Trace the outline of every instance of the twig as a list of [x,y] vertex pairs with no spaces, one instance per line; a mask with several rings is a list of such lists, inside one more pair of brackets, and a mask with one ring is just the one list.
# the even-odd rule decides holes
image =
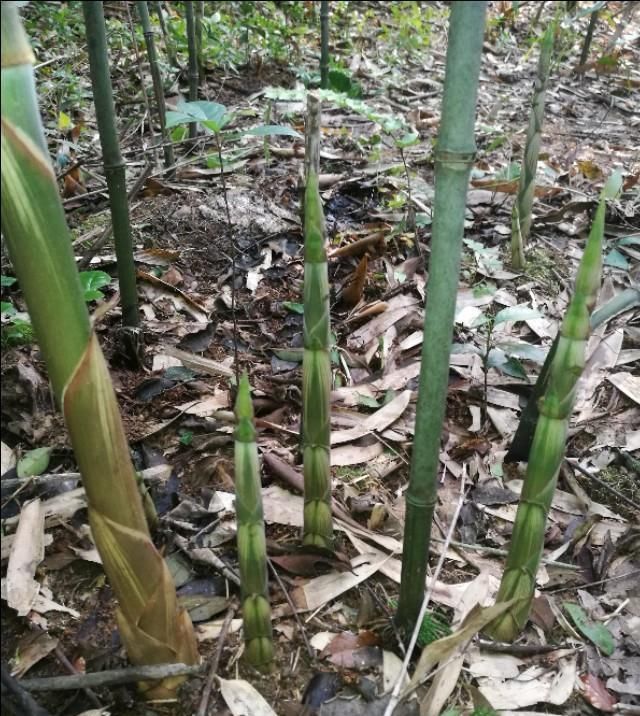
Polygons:
[[268,560],[268,564],[280,587],[296,621],[307,650],[309,657],[312,661],[315,659],[315,655],[308,641],[304,627],[301,621],[297,610],[291,599],[289,594],[270,558]]
[[17,679],[12,676],[4,663],[2,663],[1,668],[2,702],[2,711],[4,714],[5,710],[14,716],[50,716],[50,712],[38,704],[31,696]]
[[160,680],[165,678],[183,675],[187,676],[199,674],[203,671],[203,665],[189,665],[178,663],[172,663],[148,666],[135,666],[119,669],[65,676],[49,677],[26,679],[21,680],[22,687],[28,691],[53,691],[72,690],[117,685],[149,680]]
[[[68,659],[60,647],[58,645],[54,651],[55,656],[61,664],[67,671],[71,675],[77,675],[81,674]],[[98,709],[102,709],[103,705],[93,690],[87,687],[83,688],[83,690],[90,702]]]
[[[263,460],[270,469],[300,493],[304,493],[304,485],[302,476],[294,468],[271,453],[263,453]],[[362,529],[362,525],[357,522],[332,498],[332,514],[351,526]]]
[[481,650],[497,653],[507,653],[516,656],[522,656],[526,657],[549,653],[559,650],[574,649],[576,648],[569,644],[561,644],[557,645],[549,644],[512,644],[488,641],[480,638],[477,643]]
[[443,567],[447,551],[455,530],[459,515],[463,505],[465,493],[465,481],[463,472],[461,480],[460,496],[446,537],[440,557],[431,579],[423,600],[414,628],[401,669],[399,673],[388,703],[384,712],[384,716],[391,716],[400,700],[400,692],[404,680],[408,673],[408,666],[418,639],[420,628],[439,575]]
[[640,504],[637,503],[618,490],[588,471],[577,463],[567,459],[566,461],[568,465],[577,470],[582,474],[595,482],[602,487],[610,492],[614,495],[628,504],[636,510],[640,511]]
[[[503,557],[508,555],[508,550],[498,548],[494,548],[481,545],[469,544],[451,540],[448,544],[453,547],[458,547],[462,549],[485,552],[486,554]],[[582,568],[578,566],[552,560],[542,557],[541,562],[547,565],[571,571],[581,571]],[[445,541],[435,537],[431,537],[431,541],[441,543]]]
[[[2,487],[10,489],[16,487],[21,488],[29,484],[36,486],[50,486],[68,480],[81,480],[81,473],[77,472],[70,472],[66,473],[49,474],[20,478],[2,478]],[[170,476],[172,468],[168,465],[159,465],[147,469],[141,470],[139,474],[142,480],[150,482],[164,481]]]
[[597,586],[611,581],[620,580],[629,577],[640,575],[640,569],[636,569],[622,574],[606,578],[585,584],[568,586],[546,591],[545,594],[554,594],[575,589],[586,589],[593,586]]
[[213,685],[222,653],[227,634],[237,607],[233,605],[229,607],[225,616],[218,639],[216,650],[212,659],[206,683],[205,684],[196,716],[206,716]]
[[[107,242],[113,230],[113,226],[110,222],[101,235],[86,252],[82,259],[78,263],[79,268],[83,269],[87,267],[95,255]],[[137,178],[128,195],[128,201],[131,202],[136,196],[142,188],[152,168],[151,164],[147,164]]]

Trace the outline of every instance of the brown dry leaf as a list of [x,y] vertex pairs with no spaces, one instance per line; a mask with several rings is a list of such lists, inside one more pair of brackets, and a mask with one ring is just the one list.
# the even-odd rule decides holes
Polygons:
[[319,655],[321,659],[337,653],[349,650],[354,650],[366,646],[374,646],[379,644],[379,638],[374,632],[367,630],[363,630],[356,634],[352,632],[343,632],[334,636],[327,646],[323,649]]
[[78,195],[87,194],[87,189],[81,184],[79,173],[79,168],[76,168],[64,176],[62,197],[69,198]]
[[353,308],[362,300],[364,288],[367,276],[368,256],[366,253],[360,261],[353,274],[347,280],[341,294],[341,302],[349,308]]
[[26,674],[29,669],[49,654],[58,646],[59,640],[49,635],[45,630],[41,632],[28,632],[21,638],[16,651],[16,658],[11,673],[15,678],[20,678]]
[[[517,178],[509,181],[497,180],[492,178],[473,180],[470,184],[474,187],[507,194],[515,194],[518,190],[519,181]],[[536,198],[546,198],[554,196],[563,191],[562,187],[557,187],[540,185],[536,185],[534,190]]]
[[363,415],[359,424],[349,429],[345,430],[336,431],[331,434],[331,445],[335,445],[347,442],[352,442],[370,433],[382,431],[400,418],[408,406],[411,398],[411,391],[407,390],[401,393],[391,401],[375,412],[365,417]]
[[346,244],[328,253],[328,258],[333,258],[353,256],[359,256],[368,251],[375,250],[381,251],[384,247],[384,239],[385,235],[384,231],[376,231],[369,235]]
[[600,711],[609,713],[614,711],[614,707],[617,702],[616,698],[608,691],[604,684],[596,675],[590,673],[586,673],[579,676],[579,683],[585,699],[595,708]]
[[18,525],[8,561],[6,581],[7,600],[8,606],[16,610],[19,616],[25,616],[32,608],[35,600],[40,590],[40,584],[35,578],[36,569],[44,557],[44,521],[45,513],[40,499],[35,499],[24,504],[21,511]]
[[314,577],[327,571],[327,567],[335,569],[339,572],[351,571],[351,564],[320,554],[316,554],[309,552],[305,553],[301,552],[274,556],[270,556],[270,560],[292,574],[299,576],[309,576]]
[[157,290],[164,292],[171,297],[175,297],[178,300],[177,309],[183,308],[187,311],[195,318],[202,321],[208,318],[208,310],[182,291],[169,283],[147,272],[141,270],[137,270],[136,274],[139,279],[151,285]]
[[175,190],[171,188],[167,185],[155,178],[151,177],[146,180],[141,195],[144,197],[153,197],[161,195],[171,195],[175,193]]

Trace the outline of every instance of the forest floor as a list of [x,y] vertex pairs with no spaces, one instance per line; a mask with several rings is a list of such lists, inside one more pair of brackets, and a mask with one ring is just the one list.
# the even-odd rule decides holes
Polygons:
[[[322,191],[328,232],[333,334],[332,460],[334,500],[341,507],[335,560],[298,552],[302,512],[299,445],[303,268],[299,192],[304,142],[292,136],[242,136],[223,146],[224,182],[211,135],[176,144],[178,170],[170,178],[156,162],[142,86],[152,86],[145,60],[142,82],[122,6],[108,3],[114,89],[130,188],[144,171],[147,179],[130,202],[145,345],[144,369],[126,368],[119,350],[120,311],[117,303],[96,323],[98,336],[109,361],[136,467],[146,476],[162,523],[155,536],[170,565],[181,599],[193,618],[206,670],[186,680],[176,703],[144,704],[132,685],[33,694],[52,714],[196,714],[215,650],[222,649],[207,714],[382,714],[404,654],[392,620],[400,575],[404,505],[411,458],[433,205],[433,159],[445,70],[447,11],[442,3],[426,4],[419,25],[407,25],[382,4],[362,3],[334,19],[332,45],[353,98],[337,94],[322,103]],[[535,39],[553,15],[550,2],[534,28],[535,3],[524,3],[516,14],[495,2],[490,9],[482,60],[476,129],[477,154],[469,194],[432,552],[433,568],[462,492],[464,500],[458,528],[434,588],[425,643],[456,628],[473,605],[490,606],[497,592],[526,465],[504,461],[526,400],[571,296],[571,287],[602,184],[615,168],[622,169],[624,193],[607,208],[604,276],[599,305],[640,281],[640,27],[637,14],[625,23],[614,50],[607,49],[624,7],[613,2],[595,34],[590,65],[575,73],[588,15],[566,20],[549,83],[531,242],[524,272],[510,269],[511,212],[539,50]],[[640,702],[640,487],[636,460],[640,449],[640,311],[637,304],[593,331],[570,431],[567,454],[551,510],[531,622],[514,645],[496,645],[474,636],[460,659],[442,660],[439,679],[429,678],[395,713],[470,713],[474,706],[527,714],[630,713]],[[39,497],[45,517],[38,535],[46,549],[36,573],[40,594],[22,617],[5,602],[7,582],[3,577],[2,658],[21,679],[126,666],[115,623],[114,600],[89,533],[86,503],[62,417],[53,402],[39,350],[15,316],[28,319],[18,284],[3,280],[2,295],[19,313],[3,317],[2,382],[2,567],[19,546],[15,533],[24,504]],[[31,5],[27,27],[41,30],[35,48],[43,115],[79,262],[94,252],[88,269],[116,275],[112,248],[90,249],[110,222],[82,31],[70,24],[64,46],[54,41],[59,28]],[[257,413],[277,662],[275,673],[264,677],[243,663],[233,500],[233,372],[248,369]],[[298,77],[317,71],[317,31],[309,27],[292,40],[291,65],[273,61],[266,49],[253,52],[246,63],[207,71],[199,98],[225,104],[238,131],[261,124],[286,125],[304,134],[305,91]],[[167,99],[173,107],[186,91],[187,73],[171,70]],[[117,294],[112,280],[88,309],[97,312]],[[506,322],[482,321],[515,306]],[[13,274],[3,250],[2,277]]]

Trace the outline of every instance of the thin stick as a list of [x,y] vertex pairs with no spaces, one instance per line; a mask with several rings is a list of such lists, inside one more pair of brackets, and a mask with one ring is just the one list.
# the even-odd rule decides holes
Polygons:
[[446,537],[440,557],[422,602],[400,672],[398,676],[388,703],[384,712],[384,716],[391,716],[400,700],[399,695],[405,678],[408,674],[408,668],[419,634],[420,629],[437,580],[445,562],[446,554],[454,533],[460,512],[464,503],[465,477],[463,472],[461,480],[460,496]]
[[213,685],[222,653],[227,634],[237,607],[233,605],[229,607],[225,616],[218,639],[216,650],[213,657],[205,686],[204,686],[200,702],[196,716],[206,716]]
[[315,654],[308,641],[304,627],[298,613],[297,609],[293,603],[288,592],[270,558],[268,560],[268,564],[280,587],[297,623],[308,653],[310,660],[315,661]]
[[201,673],[204,665],[189,665],[173,663],[148,666],[134,666],[121,669],[109,670],[98,672],[64,676],[24,679],[20,682],[22,687],[29,691],[52,691],[73,690],[131,683],[139,681],[152,680],[159,680],[170,677],[182,675],[195,675]]
[[[55,656],[70,675],[77,675],[83,673],[76,669],[66,656],[60,647],[58,645],[54,651]],[[91,703],[98,709],[102,709],[103,705],[93,690],[87,687],[86,686],[83,690]]]
[[567,459],[566,461],[569,466],[577,470],[582,474],[592,480],[605,489],[609,491],[614,495],[628,504],[636,510],[640,511],[640,504],[637,503],[623,493],[614,488],[578,464]]
[[[113,231],[113,224],[111,223],[106,227],[101,235],[86,252],[78,264],[79,269],[83,269],[87,267],[95,255],[107,242]],[[137,178],[128,195],[128,201],[131,202],[137,195],[142,188],[146,180],[150,173],[152,168],[152,164],[147,164]]]

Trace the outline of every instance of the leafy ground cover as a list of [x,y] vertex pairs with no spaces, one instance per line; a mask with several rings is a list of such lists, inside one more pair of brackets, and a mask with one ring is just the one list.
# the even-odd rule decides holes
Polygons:
[[[297,551],[302,515],[299,462],[303,266],[299,184],[303,150],[304,91],[318,80],[318,13],[310,3],[208,3],[204,17],[206,73],[199,98],[224,105],[229,116],[223,142],[204,132],[192,144],[179,121],[171,129],[178,159],[174,177],[164,172],[141,30],[131,32],[129,3],[105,3],[122,148],[131,187],[142,177],[131,204],[147,360],[144,373],[127,370],[118,351],[115,258],[107,245],[93,248],[110,224],[93,108],[79,3],[30,3],[24,14],[35,47],[42,110],[85,288],[114,377],[132,451],[162,518],[157,532],[183,601],[196,624],[205,670],[187,681],[177,703],[142,705],[132,685],[35,694],[52,713],[75,714],[102,707],[115,714],[196,714],[212,664],[218,677],[208,698],[208,713],[240,712],[239,693],[256,713],[382,713],[403,654],[393,624],[421,342],[433,192],[432,150],[437,134],[446,47],[447,7],[440,3],[332,3],[332,88],[323,92],[321,184],[329,231],[333,350],[332,440],[333,492],[338,510],[338,559],[326,560]],[[456,535],[436,584],[420,647],[460,626],[474,604],[490,604],[497,590],[524,469],[504,460],[527,396],[561,320],[601,185],[615,167],[623,172],[624,192],[607,214],[605,276],[599,304],[639,282],[638,148],[639,25],[628,17],[614,47],[608,47],[625,12],[624,3],[606,3],[588,64],[575,74],[588,15],[579,11],[562,22],[560,50],[549,84],[532,240],[523,273],[509,269],[510,213],[525,133],[539,37],[554,11],[549,3],[535,25],[536,6],[491,5],[483,57],[476,138],[478,150],[469,196],[433,554],[435,565],[464,480],[467,489]],[[416,691],[420,700],[457,714],[479,708],[577,714],[584,705],[604,712],[635,703],[640,675],[638,585],[639,316],[637,306],[603,324],[589,340],[590,357],[574,413],[565,468],[552,507],[539,590],[529,627],[516,644],[497,648],[475,637],[459,659],[440,656],[440,678],[431,677]],[[95,671],[125,665],[113,615],[113,598],[88,531],[84,498],[60,415],[53,404],[17,282],[2,254],[2,560],[35,543],[43,550],[26,599],[14,572],[3,579],[2,657],[21,678]],[[233,378],[236,359],[250,373],[257,416],[278,677],[257,675],[241,659],[233,482]],[[168,3],[163,15],[182,70],[162,59],[169,110],[176,112],[187,87],[185,27],[180,4]],[[294,131],[268,136],[255,127],[277,125]]]

